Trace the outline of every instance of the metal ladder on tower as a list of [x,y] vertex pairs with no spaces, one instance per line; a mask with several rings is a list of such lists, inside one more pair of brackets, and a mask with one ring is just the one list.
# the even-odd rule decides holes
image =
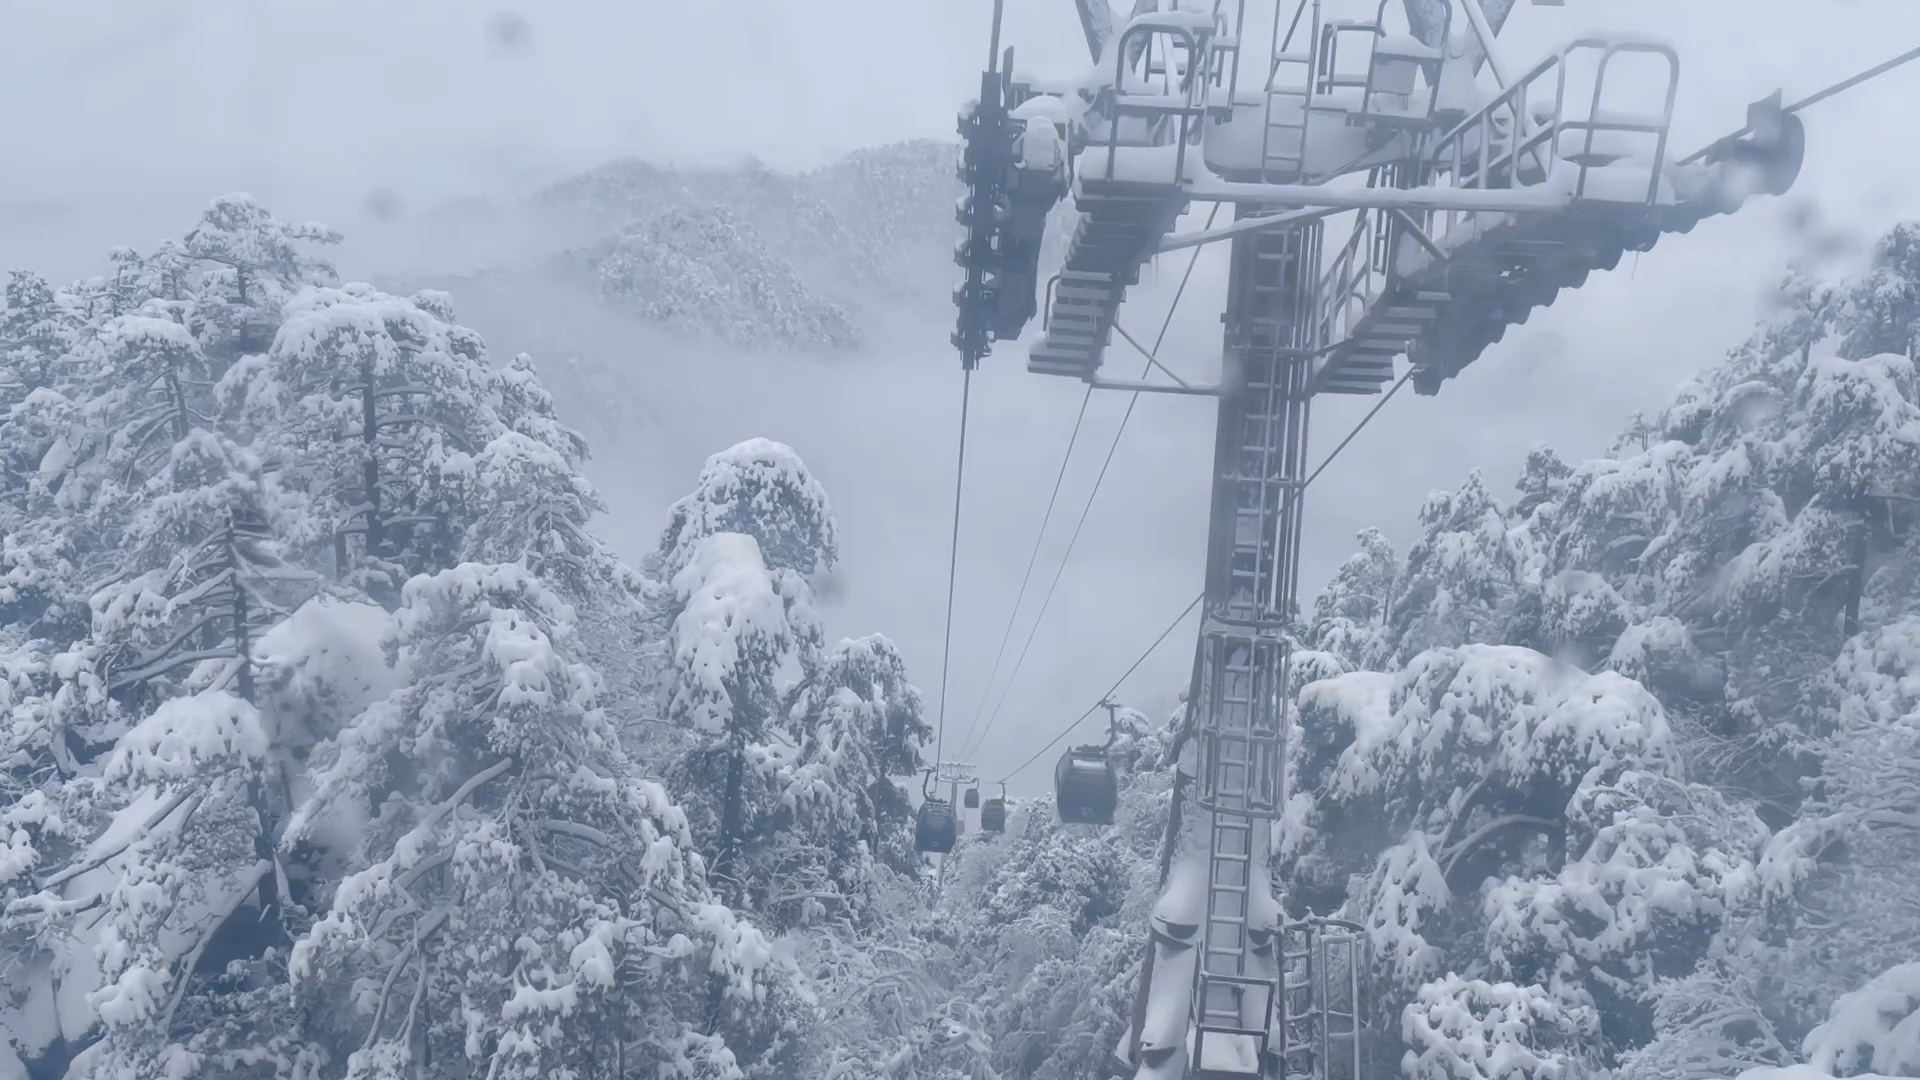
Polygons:
[[1340,920],[1312,919],[1311,929],[1317,999],[1319,1080],[1363,1080],[1366,1064],[1360,989],[1362,965],[1368,956],[1363,926]]
[[1314,943],[1310,924],[1296,921],[1282,930],[1282,1054],[1287,1075],[1313,1076],[1318,1058],[1318,1021],[1316,973],[1313,963]]
[[[1314,45],[1319,39],[1319,0],[1301,0],[1283,37],[1280,18],[1274,18],[1270,48],[1271,61],[1263,89],[1262,181],[1269,183],[1305,182],[1307,126],[1313,100],[1316,69]],[[1291,51],[1300,22],[1311,5],[1312,15],[1304,52]],[[1281,107],[1276,119],[1276,103]]]
[[1195,719],[1197,807],[1208,815],[1205,927],[1192,990],[1192,1068],[1200,1080],[1272,1075],[1277,1068],[1281,976],[1280,911],[1265,870],[1271,827],[1284,802],[1285,688],[1289,643],[1286,631],[1296,586],[1300,497],[1304,473],[1311,321],[1306,316],[1307,290],[1316,277],[1319,227],[1313,224],[1250,232],[1236,244],[1239,278],[1228,322],[1239,328],[1228,361],[1238,375],[1235,391],[1222,405],[1207,620],[1202,632]]
[[1274,651],[1284,650],[1284,639],[1258,624],[1235,631],[1217,625],[1206,642],[1217,677],[1213,709],[1217,722],[1201,730],[1204,786],[1201,797],[1210,812],[1207,914],[1195,999],[1195,1062],[1201,1075],[1259,1075],[1269,1043],[1277,996],[1273,964],[1273,905],[1258,902],[1265,884],[1266,814],[1276,807],[1282,736],[1259,725],[1260,697],[1272,692]]
[[1365,1075],[1364,1019],[1361,1002],[1361,972],[1367,956],[1363,926],[1343,920],[1314,918],[1288,923],[1283,930],[1283,1052],[1287,1075],[1310,1076],[1320,1080],[1361,1080]]
[[[1080,214],[1064,265],[1047,287],[1043,338],[1030,349],[1028,368],[1032,372],[1078,376],[1091,380],[1109,342],[1116,311],[1159,241],[1188,207],[1181,185],[1188,154],[1200,161],[1198,142],[1209,123],[1230,113],[1231,82],[1238,70],[1239,44],[1234,28],[1226,26],[1223,2],[1216,0],[1207,26],[1197,29],[1191,13],[1173,10],[1140,14],[1114,39],[1111,92],[1102,97],[1109,114],[1078,160],[1075,196]],[[1116,167],[1123,154],[1147,146],[1177,146],[1172,169],[1164,176],[1141,176]]]

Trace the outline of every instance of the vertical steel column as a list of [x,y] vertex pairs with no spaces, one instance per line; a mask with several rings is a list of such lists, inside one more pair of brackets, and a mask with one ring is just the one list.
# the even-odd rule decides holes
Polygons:
[[[1191,986],[1185,987],[1192,1034],[1192,1057],[1174,1072],[1205,1078],[1279,1075],[1284,1048],[1281,991],[1280,909],[1266,871],[1270,830],[1283,805],[1289,621],[1295,606],[1308,413],[1307,379],[1313,344],[1307,312],[1319,272],[1320,227],[1317,223],[1241,234],[1233,240],[1225,335],[1224,384],[1217,437],[1203,624],[1184,739],[1194,757],[1193,783],[1178,783],[1166,867],[1204,865],[1206,895]],[[1135,1009],[1135,1039],[1151,1002],[1167,1002],[1155,989],[1151,951]],[[1263,212],[1242,206],[1241,219]],[[1137,1044],[1130,1064],[1142,1065]]]

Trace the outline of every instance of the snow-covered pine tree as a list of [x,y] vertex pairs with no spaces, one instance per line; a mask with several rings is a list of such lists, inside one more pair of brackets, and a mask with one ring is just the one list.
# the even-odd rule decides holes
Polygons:
[[1805,1060],[1822,1075],[1909,1075],[1920,1068],[1920,969],[1913,959],[1913,942],[1920,939],[1920,908],[1911,889],[1912,868],[1920,858],[1920,612],[1852,637],[1811,689],[1824,734],[1812,744],[1821,766],[1799,819],[1775,834],[1759,867],[1762,890],[1740,909],[1711,964],[1659,989],[1660,1035],[1628,1063],[1631,1080],[1664,1080],[1709,1066],[1732,1074],[1758,1066],[1785,1067]]
[[[1297,782],[1311,804],[1290,814],[1281,845],[1290,906],[1343,915],[1368,926],[1376,971],[1374,1011],[1377,1036],[1401,1035],[1409,1067],[1424,1076],[1495,1076],[1446,1070],[1430,1037],[1446,1010],[1514,1020],[1531,1015],[1548,1027],[1520,1041],[1560,1055],[1556,1069],[1602,1064],[1648,1038],[1644,996],[1657,978],[1691,970],[1751,873],[1764,831],[1756,818],[1683,777],[1660,706],[1643,688],[1613,673],[1588,676],[1553,658],[1519,647],[1471,645],[1422,653],[1396,675],[1360,672],[1308,684],[1300,693],[1301,727],[1315,736],[1303,742]],[[1400,1060],[1391,1043],[1375,1046],[1375,1062],[1388,1071]],[[1462,973],[1481,973],[1486,983],[1447,982]],[[1530,985],[1546,996],[1526,1005]]]
[[[1797,268],[1782,286],[1774,318],[1598,460],[1570,464],[1537,450],[1498,529],[1427,520],[1423,544],[1470,572],[1462,582],[1409,565],[1393,603],[1396,619],[1432,620],[1432,599],[1502,595],[1513,601],[1472,635],[1551,653],[1560,673],[1540,685],[1576,685],[1604,668],[1642,682],[1674,728],[1666,765],[1635,764],[1609,781],[1597,771],[1567,797],[1563,828],[1547,832],[1542,866],[1469,869],[1459,883],[1416,872],[1434,855],[1379,868],[1364,891],[1344,888],[1350,865],[1316,866],[1312,854],[1374,849],[1400,827],[1430,838],[1477,804],[1435,772],[1460,751],[1407,731],[1405,747],[1425,747],[1419,778],[1402,777],[1395,798],[1434,801],[1401,819],[1368,804],[1351,821],[1327,816],[1324,794],[1291,823],[1295,882],[1324,905],[1397,896],[1398,925],[1425,919],[1416,954],[1468,981],[1438,997],[1414,996],[1406,1013],[1377,1019],[1406,1038],[1466,1023],[1477,1007],[1552,1021],[1514,1060],[1555,1047],[1563,1064],[1617,1059],[1622,1077],[1676,1080],[1807,1061],[1847,1071],[1885,1060],[1898,1005],[1843,1053],[1811,1035],[1832,1002],[1876,979],[1910,922],[1881,868],[1904,864],[1898,827],[1848,833],[1847,791],[1873,791],[1870,807],[1901,806],[1902,779],[1883,770],[1904,757],[1899,683],[1911,665],[1894,629],[1915,610],[1910,567],[1920,513],[1906,494],[1920,489],[1920,395],[1911,358],[1917,289],[1911,227],[1901,227],[1878,245],[1870,272],[1854,282],[1826,283]],[[1302,788],[1325,792],[1361,736],[1403,709],[1400,684],[1425,660],[1402,655],[1398,676],[1346,676],[1350,707],[1373,718],[1358,727],[1328,720],[1325,683],[1304,691]],[[1458,686],[1458,699],[1489,724],[1512,708],[1546,722],[1540,696],[1506,703],[1490,675]],[[1635,888],[1693,904],[1691,923],[1653,904],[1638,922],[1608,924],[1598,913],[1630,911]],[[1533,979],[1552,1000],[1499,999],[1499,980]],[[1757,872],[1747,867],[1765,834],[1755,814],[1780,832]],[[1877,772],[1855,787],[1843,779],[1869,748]],[[1598,1010],[1592,1039],[1565,1041],[1589,1005]],[[1456,899],[1485,878],[1481,913]]]
[[[738,999],[791,1027],[763,975],[781,970],[765,943],[711,896],[683,814],[627,758],[604,713],[604,683],[589,661],[576,608],[631,590],[635,581],[584,528],[599,501],[576,469],[586,447],[558,422],[527,361],[490,373],[481,339],[456,323],[449,298],[429,292],[407,300],[351,285],[310,290],[285,303],[286,322],[266,356],[237,364],[224,387],[273,461],[281,484],[317,524],[299,537],[311,561],[335,555],[339,521],[366,536],[355,581],[397,607],[386,632],[399,685],[349,717],[315,721],[315,786],[284,841],[288,853],[315,867],[310,901],[326,913],[295,945],[293,972],[300,1005],[319,1019],[311,1038],[354,1075],[463,1075],[469,1067],[504,1075],[613,1075],[617,1066],[723,1078],[757,1062],[733,1054],[711,1013]],[[410,972],[411,994],[367,1015],[339,1008],[363,971]]]
[[1518,601],[1524,556],[1510,532],[1507,510],[1491,495],[1477,469],[1457,492],[1434,492],[1420,510],[1421,536],[1411,545],[1399,578],[1398,597],[1390,606],[1390,625],[1397,658],[1405,660],[1429,648],[1485,641],[1504,642],[1508,622]]
[[336,230],[318,224],[295,224],[276,218],[247,194],[232,194],[216,198],[181,244],[162,249],[155,272],[164,277],[182,262],[210,267],[199,275],[196,330],[207,352],[222,372],[230,362],[265,349],[280,325],[284,303],[307,286],[332,284],[336,273],[330,263],[312,253],[312,246],[338,244],[343,237]]
[[1908,222],[1897,225],[1877,241],[1868,272],[1841,293],[1834,319],[1840,330],[1839,355],[1849,359],[1863,359],[1878,355],[1911,356],[1920,341],[1920,223]]
[[694,549],[708,536],[724,531],[751,535],[760,547],[765,564],[772,570],[793,572],[808,577],[830,570],[838,558],[837,528],[826,492],[791,447],[766,439],[749,439],[707,459],[693,491],[673,505],[656,556],[669,579],[690,561]]
[[[482,344],[436,293],[401,301],[364,287],[305,289],[330,272],[294,246],[331,233],[283,228],[248,201],[222,200],[187,244],[114,259],[114,273],[77,289],[74,304],[30,298],[60,318],[59,389],[38,386],[3,428],[13,476],[4,667],[13,706],[0,740],[6,763],[0,935],[14,979],[0,1007],[12,1054],[55,1076],[78,1051],[74,1076],[302,1076],[365,1045],[370,1066],[395,1058],[393,1031],[378,1021],[348,1042],[334,1036],[353,1012],[314,1014],[310,979],[291,992],[275,907],[305,944],[315,915],[338,920],[340,884],[405,854],[322,829],[277,836],[289,794],[315,817],[304,758],[317,740],[329,762],[343,739],[393,710],[436,716],[450,683],[364,651],[392,622],[397,655],[442,658],[563,641],[560,661],[493,653],[497,690],[469,720],[485,729],[551,685],[564,701],[546,715],[577,764],[549,759],[538,739],[519,749],[540,760],[528,784],[586,785],[575,806],[547,801],[544,829],[596,821],[579,853],[546,836],[546,854],[592,865],[594,884],[563,883],[557,895],[640,911],[609,944],[619,989],[610,991],[596,962],[580,969],[604,1000],[589,1028],[613,1060],[715,1079],[741,1073],[723,1038],[710,1034],[712,999],[762,1000],[781,982],[769,946],[706,892],[702,860],[687,847],[684,820],[607,736],[560,584],[593,597],[634,590],[635,581],[583,529],[597,501],[574,467],[585,448],[559,424],[528,363],[490,373]],[[398,548],[426,572],[394,618],[371,605],[311,594],[316,570],[332,570],[335,523],[360,504],[368,460],[393,464],[368,491],[407,512],[432,507],[426,541]],[[532,1013],[496,1000],[497,1039],[510,1059]],[[488,925],[448,929],[514,949],[503,911]],[[403,819],[406,806],[350,806],[345,821]],[[531,1075],[551,1075],[552,1056],[529,1050],[513,1060]],[[250,908],[263,940],[237,941],[231,929]],[[516,532],[480,511],[518,508]],[[452,756],[413,759],[420,770],[459,766]],[[338,419],[346,449],[315,438]],[[308,428],[286,431],[280,407]],[[420,524],[375,514],[383,527]],[[488,685],[462,669],[460,687]]]
[[39,387],[9,409],[0,429],[0,455],[6,471],[4,492],[0,496],[0,618],[4,623],[51,639],[70,640],[86,633],[88,614],[81,585],[82,537],[71,523],[80,507],[60,496],[79,447],[87,441],[86,417],[80,403],[57,390]]
[[45,277],[31,271],[14,270],[9,273],[5,291],[5,307],[0,316],[0,359],[5,365],[4,399],[11,405],[38,389],[57,389],[65,383],[62,363],[73,349],[80,326],[72,311],[61,303]]
[[805,585],[793,575],[768,568],[752,535],[721,531],[702,538],[671,582],[677,600],[672,632],[674,650],[666,719],[686,733],[687,747],[673,768],[674,787],[685,791],[693,835],[710,857],[713,880],[731,905],[765,912],[776,904],[780,864],[791,842],[791,816],[783,806],[783,778],[798,749],[782,723],[783,670],[792,660],[797,639],[790,596]]
[[552,397],[541,384],[530,357],[522,354],[490,373],[490,402],[505,428],[477,453],[470,469],[449,479],[458,501],[474,515],[459,554],[464,561],[523,563],[547,580],[576,611],[586,660],[608,681],[607,708],[630,753],[638,757],[656,730],[651,702],[658,691],[660,637],[654,610],[661,588],[623,563],[588,529],[591,518],[605,509],[604,501],[578,468],[588,455],[586,440],[558,419]]
[[904,659],[892,642],[878,635],[840,641],[817,673],[794,689],[786,720],[797,733],[799,746],[782,780],[784,805],[792,812],[798,832],[817,855],[808,860],[826,888],[805,900],[802,916],[810,921],[823,917],[857,923],[864,921],[875,887],[875,862],[908,877],[917,875],[921,861],[912,844],[912,801],[898,779],[917,777],[925,766],[922,750],[933,729],[923,714],[920,692],[907,679]]
[[[53,635],[28,644],[29,670],[14,686],[30,694],[14,734],[55,751],[33,794],[11,809],[38,806],[12,887],[10,917],[51,946],[30,955],[23,1008],[44,994],[63,1004],[58,1019],[21,1046],[47,1066],[86,1046],[80,1061],[101,1076],[158,1074],[186,1052],[174,1032],[205,1004],[207,984],[231,960],[262,961],[285,936],[279,924],[286,880],[272,842],[289,798],[271,730],[254,707],[254,642],[310,591],[313,576],[283,562],[269,517],[279,504],[259,463],[220,423],[211,387],[217,369],[202,346],[198,277],[170,245],[151,259],[116,251],[113,274],[76,290],[87,318],[65,335],[61,389],[37,388],[7,419],[9,449],[36,467],[24,494],[33,515],[9,535],[9,564],[27,631]],[[285,1038],[256,1031],[255,1050]]]
[[1376,669],[1387,663],[1394,649],[1389,634],[1401,566],[1391,544],[1380,530],[1368,527],[1357,535],[1360,549],[1340,566],[1333,578],[1315,601],[1313,617],[1306,636],[1313,649],[1336,655],[1350,669]]
[[800,742],[786,698],[791,682],[820,675],[822,634],[807,577],[830,568],[838,554],[835,527],[826,494],[791,447],[756,438],[709,457],[693,492],[675,503],[654,560],[673,593],[666,607],[673,656],[666,681],[666,719],[687,736],[675,768],[701,848],[712,853],[716,880],[734,902],[766,910],[775,848],[791,844],[792,811],[782,805],[783,776],[793,764]]
[[357,282],[340,288],[310,288],[284,304],[285,321],[265,355],[247,358],[228,371],[221,388],[283,488],[302,502],[303,532],[288,538],[307,566],[326,566],[383,603],[395,604],[400,584],[413,574],[452,565],[465,517],[475,508],[458,505],[477,456],[506,429],[488,401],[491,382],[483,344],[475,333],[448,321],[452,313],[440,294],[401,299]]
[[616,1077],[646,1070],[701,1077],[739,1075],[728,1048],[707,1038],[708,992],[752,1003],[766,999],[772,946],[709,895],[684,817],[658,785],[638,779],[599,707],[600,680],[576,655],[571,609],[525,566],[466,564],[408,581],[390,624],[388,644],[407,684],[374,703],[317,751],[313,794],[295,816],[289,839],[351,843],[348,872],[331,891],[327,912],[293,948],[294,985],[350,1077]]
[[476,453],[471,468],[459,483],[458,501],[473,515],[460,556],[466,561],[521,562],[552,583],[576,607],[636,609],[646,584],[586,530],[591,517],[605,510],[604,501],[578,469],[589,453],[584,438],[557,419],[552,398],[539,383],[531,358],[519,353],[505,368],[489,373],[491,406],[505,428]]
[[55,637],[84,632],[85,607],[73,604],[76,549],[57,496],[68,469],[86,435],[76,384],[76,354],[84,346],[87,328],[39,274],[15,270],[9,274],[0,321],[0,401],[6,408],[0,419],[0,569],[0,615],[10,625],[29,626],[49,617],[66,625]]
[[532,357],[525,353],[518,353],[504,366],[494,371],[492,384],[494,405],[502,421],[509,429],[552,449],[576,468],[589,458],[590,450],[585,438],[559,420],[554,397],[541,382]]

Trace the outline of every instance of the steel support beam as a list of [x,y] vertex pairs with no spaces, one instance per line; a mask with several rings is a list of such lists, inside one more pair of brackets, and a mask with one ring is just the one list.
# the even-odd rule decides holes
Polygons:
[[[1276,1080],[1286,1053],[1279,905],[1269,891],[1265,862],[1271,823],[1284,803],[1285,713],[1289,617],[1296,597],[1312,342],[1307,307],[1319,274],[1320,227],[1317,220],[1235,234],[1229,284],[1202,628],[1185,718],[1175,748],[1182,759],[1194,761],[1193,779],[1178,778],[1160,865],[1163,890],[1173,874],[1203,873],[1207,886],[1203,906],[1180,916],[1199,923],[1197,938],[1183,946],[1150,939],[1121,1064],[1138,1080],[1166,1080],[1193,1075],[1185,1056],[1221,1040],[1233,1045],[1234,1074]],[[1147,1018],[1152,1014],[1188,1016],[1185,1040],[1161,1030],[1153,1046],[1142,1041]]]
[[1414,211],[1461,211],[1527,213],[1545,213],[1566,208],[1575,201],[1571,192],[1543,189],[1495,189],[1440,187],[1335,189],[1328,186],[1295,184],[1262,184],[1207,179],[1178,184],[1181,199],[1203,202],[1218,202],[1288,208],[1322,208],[1331,210],[1380,209]]
[[1227,393],[1226,388],[1218,385],[1174,385],[1127,379],[1103,379],[1096,377],[1088,383],[1094,389],[1190,396],[1221,397]]
[[1074,0],[1077,12],[1090,53],[1090,59],[1097,64],[1100,60],[1107,45],[1115,35],[1113,12],[1109,0]]
[[1248,233],[1295,226],[1323,219],[1341,211],[1334,209],[1319,208],[1293,211],[1269,216],[1242,219],[1225,226],[1166,236],[1156,249],[1158,253],[1198,246]]
[[1498,31],[1491,23],[1479,0],[1459,0],[1482,50],[1483,58],[1490,67],[1498,87],[1504,91],[1512,85],[1510,74],[1499,59],[1496,36]]

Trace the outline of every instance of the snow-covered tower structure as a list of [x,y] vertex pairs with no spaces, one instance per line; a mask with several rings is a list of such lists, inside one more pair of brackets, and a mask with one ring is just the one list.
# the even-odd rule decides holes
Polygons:
[[[1431,395],[1536,308],[1666,236],[1794,183],[1805,146],[1800,122],[1773,98],[1751,107],[1746,130],[1682,159],[1668,145],[1681,59],[1662,41],[1588,32],[1524,69],[1506,64],[1497,39],[1517,0],[1138,0],[1123,18],[1103,0],[1076,0],[1094,64],[1077,78],[1049,82],[1001,70],[961,121],[969,143],[958,262],[968,271],[956,341],[972,368],[993,341],[1018,338],[1043,292],[1044,330],[1028,352],[1028,369],[1110,388],[1217,396],[1219,413],[1204,610],[1148,952],[1129,1029],[1114,1054],[1122,1076],[1216,1080],[1301,1073],[1338,1080],[1362,1073],[1360,928],[1329,923],[1289,924],[1266,868],[1271,827],[1284,805],[1289,616],[1295,607],[1308,408],[1318,394],[1373,395],[1404,379]],[[1208,387],[1110,378],[1102,366],[1126,292],[1155,254],[1213,241],[1232,245],[1221,378]],[[1035,271],[1045,207],[1069,191],[1079,214],[1063,269],[1041,286]],[[1175,224],[1193,201],[1233,205],[1232,223],[1182,235]]]

